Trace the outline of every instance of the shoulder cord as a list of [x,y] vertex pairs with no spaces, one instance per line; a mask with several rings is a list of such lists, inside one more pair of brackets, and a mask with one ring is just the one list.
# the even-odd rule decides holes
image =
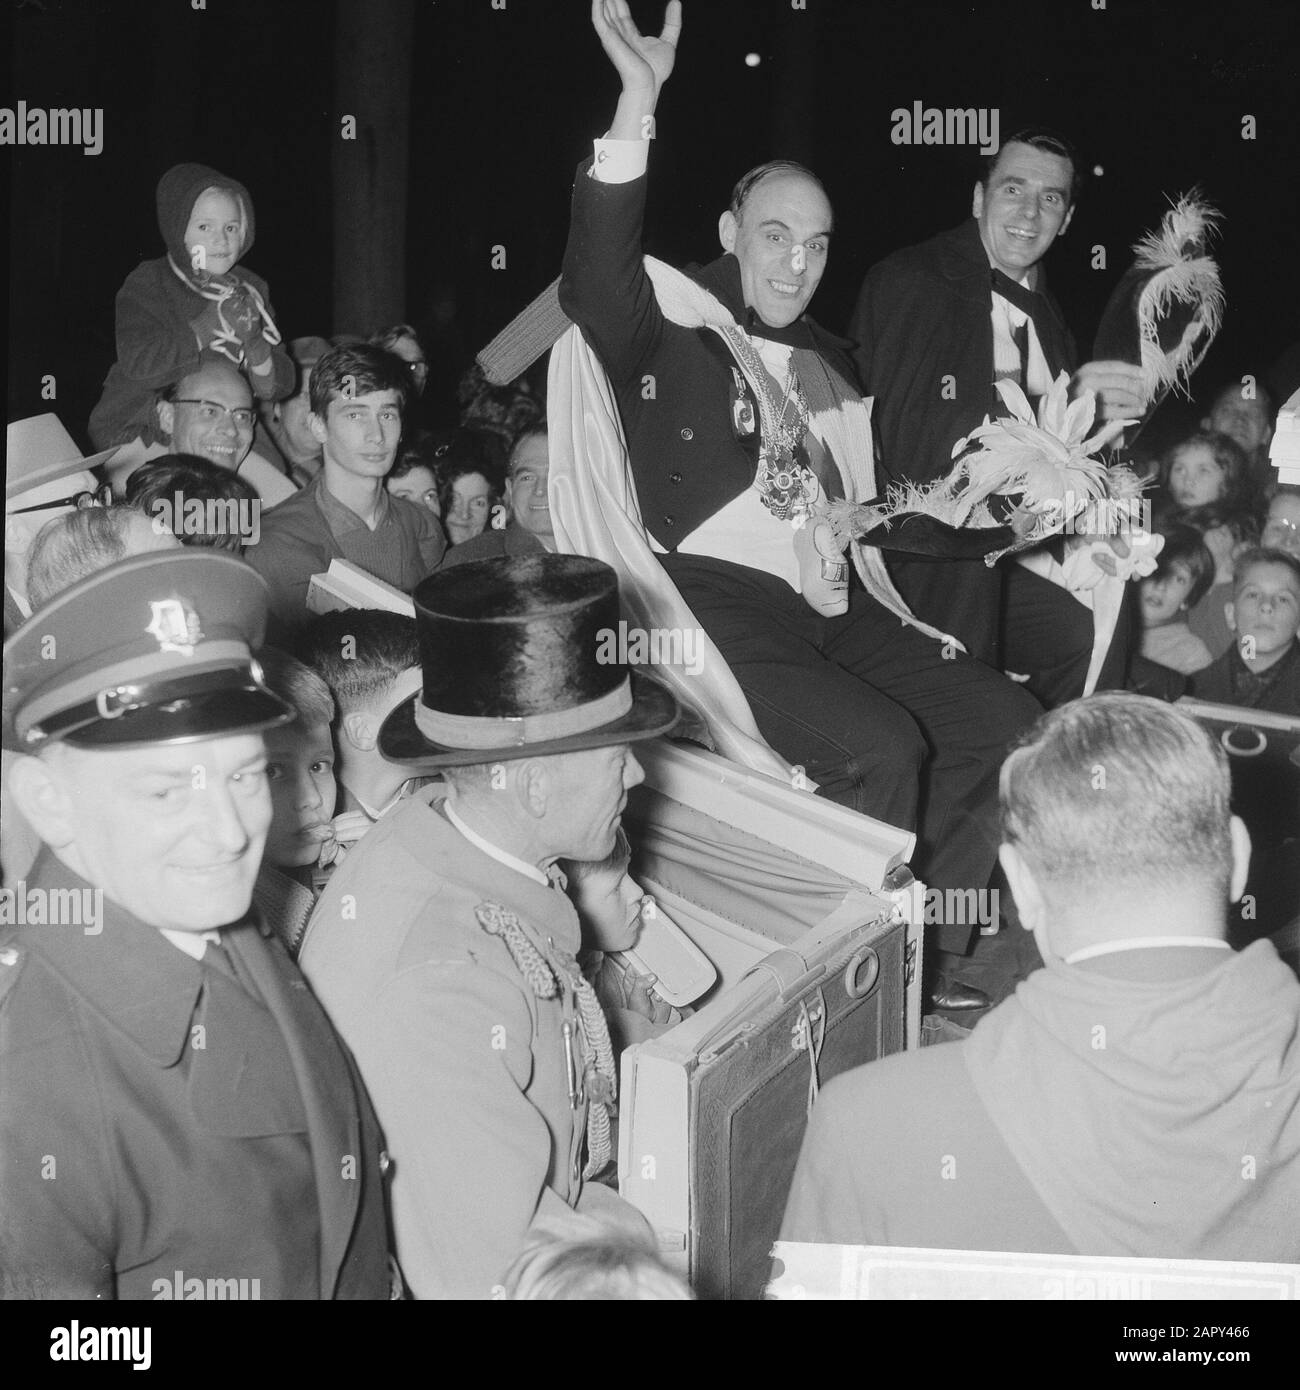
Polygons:
[[590,1179],[609,1163],[612,1153],[610,1116],[616,1099],[617,1084],[612,1045],[605,1016],[590,984],[585,980],[572,957],[561,956],[557,963],[548,961],[525,933],[516,915],[498,904],[484,902],[475,907],[476,918],[487,933],[501,937],[518,969],[537,998],[552,999],[559,993],[559,971],[576,998],[582,1031],[590,1055],[584,1084],[588,1099],[587,1136],[588,1159],[582,1176]]

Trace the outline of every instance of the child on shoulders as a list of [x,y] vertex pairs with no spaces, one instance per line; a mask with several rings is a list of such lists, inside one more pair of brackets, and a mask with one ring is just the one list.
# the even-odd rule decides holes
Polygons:
[[135,442],[141,449],[159,441],[154,406],[158,391],[196,369],[202,359],[224,358],[245,372],[258,399],[278,399],[292,392],[295,372],[273,318],[266,282],[241,264],[254,239],[254,204],[243,185],[205,165],[188,163],[175,166],[160,179],[156,194],[158,223],[168,254],[141,263],[126,279],[116,298],[116,358],[88,427],[98,449]]

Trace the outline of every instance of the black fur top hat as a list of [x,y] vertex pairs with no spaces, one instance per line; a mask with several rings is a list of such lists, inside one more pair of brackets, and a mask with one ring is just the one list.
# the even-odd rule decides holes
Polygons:
[[641,740],[669,731],[680,715],[674,696],[656,682],[621,665],[600,661],[620,620],[617,576],[610,566],[588,557],[544,553],[467,563],[429,577],[413,592],[423,667],[423,690],[391,713],[380,728],[379,749],[384,758],[419,771],[574,751]]

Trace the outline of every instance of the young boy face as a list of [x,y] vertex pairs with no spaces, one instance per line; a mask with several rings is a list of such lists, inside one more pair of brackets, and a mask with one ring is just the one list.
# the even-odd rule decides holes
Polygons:
[[1249,662],[1257,660],[1267,665],[1281,658],[1300,630],[1300,580],[1286,564],[1273,562],[1261,562],[1249,565],[1236,584],[1233,601],[1226,606],[1228,625],[1234,629],[1243,659]]
[[511,476],[507,486],[507,495],[514,521],[529,532],[549,540],[554,535],[548,497],[549,455],[546,436],[533,435],[522,441],[515,449],[511,462]]
[[355,477],[382,479],[391,469],[400,440],[402,427],[400,398],[396,390],[382,390],[350,398],[338,395],[329,401],[325,418],[312,413],[310,422],[313,435],[322,444],[325,460]]
[[201,195],[194,205],[184,236],[191,269],[216,274],[225,274],[237,263],[243,247],[242,220],[237,200],[227,192],[212,188]]
[[337,791],[334,773],[335,756],[329,724],[323,723],[304,726],[297,722],[266,732],[267,772],[273,809],[270,831],[266,840],[265,862],[281,870],[302,867],[316,862],[322,844],[329,838]]
[[1181,560],[1174,560],[1160,572],[1141,581],[1140,589],[1143,621],[1146,627],[1151,628],[1176,622],[1187,609],[1187,596],[1194,582],[1190,568]]
[[1223,489],[1223,474],[1208,447],[1201,445],[1189,445],[1178,450],[1171,467],[1169,478],[1169,492],[1178,507],[1189,508],[1204,506],[1219,500]]

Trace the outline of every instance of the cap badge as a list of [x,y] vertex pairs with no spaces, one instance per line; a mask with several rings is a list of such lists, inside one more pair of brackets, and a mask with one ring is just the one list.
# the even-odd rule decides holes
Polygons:
[[186,657],[193,657],[195,646],[203,637],[197,614],[180,599],[168,599],[159,601],[151,601],[152,620],[145,630],[157,640],[160,650],[176,652]]

